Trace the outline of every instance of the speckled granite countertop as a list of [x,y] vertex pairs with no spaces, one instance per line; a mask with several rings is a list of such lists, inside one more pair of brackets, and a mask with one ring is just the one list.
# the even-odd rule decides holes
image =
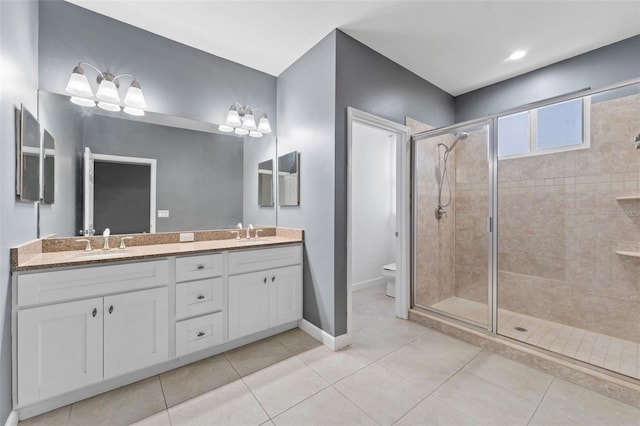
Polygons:
[[[179,233],[170,233],[154,235],[150,234],[145,234],[127,241],[128,247],[123,250],[116,248],[106,251],[96,247],[96,242],[102,241],[103,237],[91,237],[94,250],[90,252],[84,252],[82,244],[75,241],[79,238],[49,239],[37,240],[16,248],[11,249],[11,271],[15,272],[84,265],[92,265],[175,256],[204,254],[232,250],[283,245],[303,242],[303,231],[283,228],[270,228],[274,231],[267,232],[267,236],[258,238],[237,240],[229,238],[229,231],[202,231],[196,232],[196,242],[172,242],[173,234],[177,234],[179,240]],[[119,247],[116,243],[122,235],[110,237],[110,247]],[[207,237],[211,239],[202,239]]]

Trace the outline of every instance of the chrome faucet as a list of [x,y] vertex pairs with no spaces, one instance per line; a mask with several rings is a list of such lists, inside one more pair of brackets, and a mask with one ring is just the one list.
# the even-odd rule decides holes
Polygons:
[[90,252],[93,250],[91,245],[91,241],[88,239],[77,239],[76,242],[79,242],[86,243],[86,245],[84,251],[86,252]]
[[109,242],[110,230],[109,228],[106,228],[103,233],[104,242],[103,249],[104,250],[110,250]]
[[126,245],[124,241],[133,239],[133,237],[129,236],[125,236],[121,238],[120,242],[119,249],[126,249]]
[[254,228],[252,224],[249,224],[247,228],[246,234],[246,238],[249,239],[251,238],[250,231],[251,230],[255,229]]

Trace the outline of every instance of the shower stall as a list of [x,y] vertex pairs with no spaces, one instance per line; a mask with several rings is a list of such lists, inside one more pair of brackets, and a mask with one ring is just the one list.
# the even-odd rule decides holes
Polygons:
[[599,91],[592,91],[531,105],[488,118],[412,135],[412,307],[458,320],[468,325],[637,379],[640,375],[640,151],[640,83],[636,81]]

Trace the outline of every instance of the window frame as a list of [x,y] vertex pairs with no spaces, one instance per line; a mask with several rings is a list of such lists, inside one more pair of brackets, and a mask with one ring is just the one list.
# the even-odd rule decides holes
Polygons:
[[[574,101],[579,98],[566,100],[545,105],[539,107],[503,115],[497,115],[496,125],[499,127],[498,120],[502,118],[526,112],[528,113],[529,135],[529,151],[525,153],[502,155],[498,155],[498,160],[523,158],[541,155],[559,153],[586,149],[590,149],[590,124],[591,96],[584,96],[582,99],[582,143],[551,148],[538,148],[538,109],[545,108],[560,104]],[[501,143],[498,139],[497,144]]]

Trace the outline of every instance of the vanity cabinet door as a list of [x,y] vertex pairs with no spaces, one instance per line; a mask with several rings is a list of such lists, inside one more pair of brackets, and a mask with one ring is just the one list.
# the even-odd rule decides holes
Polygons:
[[52,396],[76,389],[103,380],[103,325],[102,298],[89,299],[22,310],[18,312],[18,404],[25,405]]
[[229,339],[232,340],[264,330],[269,327],[269,286],[268,271],[262,271],[253,273],[238,275],[229,277]]
[[269,271],[269,327],[272,327],[298,320],[302,318],[302,266],[295,266],[276,269]]
[[104,375],[105,379],[123,374],[162,362],[168,359],[168,291],[166,287],[134,292],[104,297]]

